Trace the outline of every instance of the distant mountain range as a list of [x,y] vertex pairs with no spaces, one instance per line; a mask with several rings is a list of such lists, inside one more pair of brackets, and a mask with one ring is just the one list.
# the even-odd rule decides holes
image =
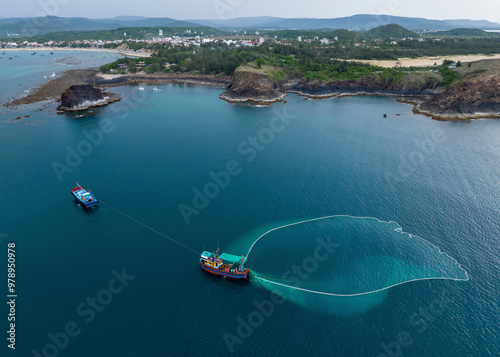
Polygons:
[[206,26],[228,30],[233,29],[237,30],[246,29],[297,29],[301,30],[312,29],[345,29],[363,32],[382,25],[396,24],[413,31],[446,30],[457,28],[476,28],[484,30],[500,30],[500,24],[484,20],[431,20],[423,18],[417,18],[383,15],[356,15],[347,17],[327,19],[307,18],[251,17],[222,20],[178,20],[166,17],[160,18],[150,18],[138,16],[122,16],[109,19],[68,18],[49,16],[41,18],[14,18],[0,19],[0,38],[12,34],[30,35],[66,31],[90,31],[116,29],[123,27],[153,27],[157,26],[174,27],[191,27]]
[[325,28],[334,29],[345,29],[364,32],[381,25],[396,24],[413,31],[437,30],[447,30],[455,28],[476,28],[486,30],[495,30],[500,29],[500,24],[484,20],[431,20],[423,18],[418,18],[382,15],[354,15],[349,17],[327,19],[307,18],[295,18],[261,17],[238,18],[223,20],[188,20],[188,21],[213,27],[232,28],[281,29],[321,29]]
[[91,19],[75,17],[76,18],[68,18],[52,16],[48,16],[41,18],[18,18],[0,19],[0,38],[10,34],[19,34],[25,36],[31,36],[37,34],[43,34],[55,32],[70,31],[87,31],[110,30],[125,27],[152,27],[156,26],[175,27],[197,27],[201,26],[200,24],[168,18],[119,17],[112,19]]

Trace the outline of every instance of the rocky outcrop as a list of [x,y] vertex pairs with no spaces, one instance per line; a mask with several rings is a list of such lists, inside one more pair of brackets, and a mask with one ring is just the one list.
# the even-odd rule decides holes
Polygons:
[[459,83],[445,91],[434,96],[430,99],[422,102],[415,107],[414,112],[427,115],[439,120],[486,118],[484,117],[496,118],[500,118],[500,79],[497,77],[484,78],[476,77]]
[[396,83],[393,78],[379,79],[370,76],[355,80],[344,80],[326,83],[320,82],[306,82],[302,81],[292,86],[289,90],[298,94],[313,98],[320,98],[337,96],[342,95],[369,94],[394,95],[401,96],[432,95],[439,91],[439,81],[434,77],[409,79]]
[[272,81],[267,74],[257,70],[251,69],[237,69],[234,74],[225,92],[220,95],[220,98],[232,103],[249,103],[255,105],[264,105],[281,101],[286,97],[286,94],[280,91],[279,84]]
[[393,95],[400,96],[412,96],[433,95],[441,91],[439,77],[432,75],[427,77],[421,76],[408,77],[403,81],[396,82],[391,78],[382,79],[373,77],[366,77],[361,79],[326,82],[316,81],[307,81],[303,79],[290,79],[273,82],[266,73],[250,68],[236,70],[226,91],[219,98],[235,103],[247,102],[253,104],[267,104],[283,100],[286,96],[285,92],[295,93],[310,98],[322,98],[346,95],[367,94]]
[[267,74],[252,68],[245,67],[236,71],[226,91],[219,96],[223,99],[235,103],[267,104],[283,100],[286,92],[292,92],[310,98],[324,98],[363,94],[372,95],[388,95],[400,97],[400,101],[415,105],[414,112],[427,115],[437,120],[455,120],[481,118],[500,118],[500,77],[494,72],[487,71],[488,75],[472,75],[468,74],[448,88],[443,85],[442,77],[434,72],[423,74],[409,73],[395,80],[393,77],[381,78],[375,75],[358,79],[324,82],[316,80],[308,81],[304,79],[294,78],[278,81],[272,81]]
[[61,103],[57,109],[61,112],[84,111],[90,108],[108,105],[110,103],[120,100],[120,98],[114,95],[104,93],[103,91],[88,84],[83,85],[74,85],[65,90],[61,96]]

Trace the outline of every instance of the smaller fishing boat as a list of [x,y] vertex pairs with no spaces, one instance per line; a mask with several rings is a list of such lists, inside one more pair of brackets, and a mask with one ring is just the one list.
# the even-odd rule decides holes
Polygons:
[[141,90],[145,90],[145,88],[141,86],[137,89]]
[[76,182],[76,187],[73,188],[71,192],[75,198],[83,208],[89,208],[93,207],[97,205],[99,201],[95,199],[95,198],[90,191],[83,188],[77,183]]
[[9,60],[12,60],[13,58],[14,57],[9,57]]
[[154,86],[153,91],[161,91],[161,89],[155,87]]
[[36,55],[36,52],[35,51],[30,54],[32,55]]
[[52,55],[55,53],[51,52],[49,53]]
[[217,251],[213,253],[206,251],[202,253],[199,261],[200,267],[204,270],[210,273],[234,279],[245,279],[248,277],[249,269],[246,269],[244,265],[244,256],[241,257],[226,253],[219,254],[219,250],[217,247]]

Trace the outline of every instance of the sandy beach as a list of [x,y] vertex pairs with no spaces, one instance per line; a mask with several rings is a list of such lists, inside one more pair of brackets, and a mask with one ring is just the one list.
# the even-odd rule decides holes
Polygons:
[[2,52],[9,51],[32,51],[30,52],[37,51],[88,51],[103,52],[120,54],[125,56],[134,57],[150,57],[151,55],[150,53],[129,51],[124,50],[112,49],[90,48],[81,48],[59,47],[31,47],[27,48],[2,48],[1,50]]
[[426,67],[433,66],[436,62],[439,66],[446,59],[451,60],[456,62],[461,61],[462,63],[471,62],[488,59],[500,59],[500,54],[496,54],[492,55],[470,55],[448,56],[425,57],[415,58],[401,58],[397,61],[391,60],[347,60],[350,61],[356,61],[370,64],[376,66],[387,68],[400,67]]

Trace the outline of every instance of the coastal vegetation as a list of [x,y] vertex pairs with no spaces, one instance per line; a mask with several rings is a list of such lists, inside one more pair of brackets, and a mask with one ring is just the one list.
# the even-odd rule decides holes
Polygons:
[[400,83],[404,77],[410,74],[448,86],[457,78],[458,72],[450,68],[451,62],[440,63],[428,68],[383,68],[356,61],[349,61],[333,58],[332,48],[304,43],[297,46],[289,46],[282,44],[265,45],[252,47],[215,46],[211,44],[204,44],[200,46],[178,47],[163,47],[153,48],[154,52],[151,57],[139,58],[124,58],[103,66],[99,69],[104,73],[114,73],[118,74],[143,72],[150,73],[185,73],[211,75],[232,75],[238,67],[250,64],[258,69],[265,68],[272,81],[276,81],[297,78],[309,81],[317,80],[323,82],[346,80],[356,80],[370,76],[382,80],[390,80],[396,83]]

